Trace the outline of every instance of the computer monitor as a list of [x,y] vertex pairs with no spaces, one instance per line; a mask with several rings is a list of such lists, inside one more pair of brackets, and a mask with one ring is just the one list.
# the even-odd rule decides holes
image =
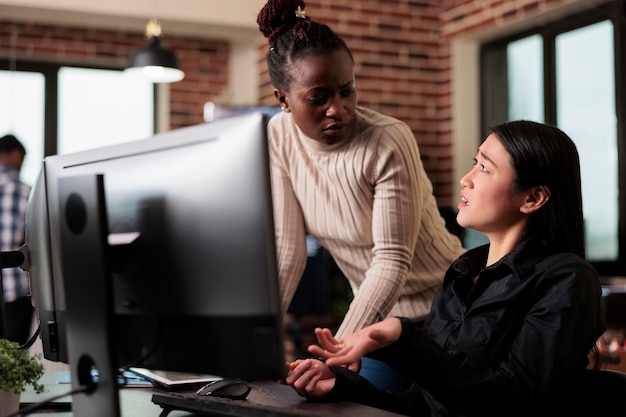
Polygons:
[[[281,313],[278,291],[273,218],[266,132],[267,116],[258,112],[154,135],[149,139],[82,152],[46,157],[27,209],[26,240],[29,249],[32,296],[41,321],[41,335],[45,358],[71,363],[73,380],[78,367],[101,366],[105,368],[135,366],[157,369],[198,372],[252,379],[279,378],[284,372]],[[107,369],[100,370],[101,380]]]

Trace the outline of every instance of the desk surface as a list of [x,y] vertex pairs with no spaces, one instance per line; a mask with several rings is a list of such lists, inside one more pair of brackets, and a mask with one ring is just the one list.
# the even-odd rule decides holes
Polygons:
[[[271,416],[276,417],[325,417],[334,415],[352,417],[389,417],[398,416],[398,414],[350,402],[310,402],[297,395],[291,387],[279,384],[273,381],[258,381],[252,383],[252,389],[246,400],[232,400],[214,397],[200,397],[201,401],[196,401],[195,410],[201,410],[203,416],[222,417],[236,416],[257,417]],[[159,402],[166,400],[166,404],[172,404],[180,408],[188,410],[189,403],[184,400],[189,397],[195,397],[195,394],[175,393],[161,393],[154,393],[155,400]]]
[[[167,417],[185,417],[214,415],[219,416],[266,416],[271,415],[280,416],[319,417],[333,415],[361,417],[391,417],[399,415],[378,409],[358,404],[346,402],[320,403],[310,402],[297,395],[292,388],[272,381],[259,381],[252,384],[253,388],[247,399],[243,401],[214,398],[214,406],[207,405],[207,409],[201,414],[183,410],[172,410]],[[165,391],[149,388],[125,388],[120,390],[120,401],[122,410],[121,417],[159,417],[163,409],[152,401],[153,395],[169,395]],[[40,417],[72,417],[71,411],[58,408],[54,409],[48,408],[31,414]],[[62,372],[49,372],[42,378],[42,382],[47,386],[55,384]],[[50,394],[38,394],[44,399],[50,398]],[[72,388],[68,384],[67,391]],[[213,414],[209,413],[214,410]]]
[[[150,388],[124,388],[119,391],[122,411],[122,417],[158,417],[162,410],[161,406],[154,404],[151,400],[152,396],[157,390]],[[54,372],[47,372],[40,381],[46,389],[44,393],[36,394],[31,386],[22,394],[21,400],[26,400],[30,403],[40,401],[44,401],[55,395],[71,391],[71,384],[58,384],[57,382],[68,373],[65,371],[56,371]],[[62,400],[50,406],[45,407],[30,414],[39,417],[72,417],[73,415],[68,405],[68,399],[71,397],[64,397]],[[169,413],[169,417],[183,417],[194,416],[194,414],[181,411]],[[88,395],[80,393],[76,395]]]

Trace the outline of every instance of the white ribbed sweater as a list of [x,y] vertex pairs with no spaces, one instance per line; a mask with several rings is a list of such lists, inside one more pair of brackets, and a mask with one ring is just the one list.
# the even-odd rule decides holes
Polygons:
[[432,185],[423,168],[416,141],[409,127],[403,122],[368,109],[357,106],[355,132],[346,142],[327,146],[305,136],[295,124],[290,113],[279,113],[271,119],[268,127],[278,264],[283,311],[287,310],[302,275],[307,258],[305,236],[306,231],[326,248],[350,283],[354,298],[336,336],[342,337],[390,315],[421,319],[429,312],[434,293],[441,283],[445,270],[464,251],[458,239],[447,231],[432,192]]

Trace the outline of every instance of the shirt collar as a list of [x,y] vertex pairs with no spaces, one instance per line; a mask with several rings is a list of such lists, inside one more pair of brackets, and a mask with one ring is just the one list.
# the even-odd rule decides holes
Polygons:
[[19,178],[19,174],[17,170],[10,166],[6,165],[0,164],[0,175],[5,175],[9,177],[9,178],[13,180],[17,180]]
[[546,254],[556,252],[556,250],[550,248],[544,240],[538,237],[531,237],[521,243],[505,256],[489,267],[485,267],[489,248],[489,244],[484,245],[470,250],[461,256],[453,263],[451,267],[459,276],[471,274],[476,275],[484,270],[494,272],[505,268],[521,280],[528,276],[528,271],[532,269],[540,259],[546,256]]

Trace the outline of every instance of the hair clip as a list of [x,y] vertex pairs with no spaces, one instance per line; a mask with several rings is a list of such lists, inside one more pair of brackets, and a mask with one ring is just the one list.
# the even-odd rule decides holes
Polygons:
[[306,11],[301,8],[301,6],[298,6],[296,11],[295,12],[296,17],[299,18],[306,19],[306,14],[305,16]]

